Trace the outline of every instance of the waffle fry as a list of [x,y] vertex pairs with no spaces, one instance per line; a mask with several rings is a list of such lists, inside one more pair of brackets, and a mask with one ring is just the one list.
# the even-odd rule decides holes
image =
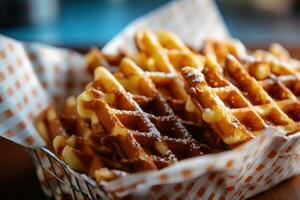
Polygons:
[[[284,131],[288,134],[294,133],[299,130],[299,111],[300,78],[299,73],[295,65],[290,64],[290,60],[282,61],[282,56],[280,56],[280,59],[271,55],[271,53],[265,52],[265,56],[269,56],[269,59],[262,60],[258,59],[254,60],[245,64],[244,71],[249,73],[252,78],[252,80],[255,84],[260,86],[264,90],[271,102],[279,113],[278,116],[282,116],[281,117],[283,121],[279,124],[274,123],[270,125],[279,125],[275,127],[285,130]],[[263,77],[257,75],[259,71],[266,71],[269,73],[265,73]],[[284,59],[288,59],[287,55],[288,54],[284,53]],[[280,121],[279,119],[275,121]],[[283,122],[287,122],[283,124]]]
[[124,171],[128,171],[127,168],[115,162],[110,159],[103,157],[97,154],[93,148],[81,138],[74,135],[68,137],[59,135],[61,136],[54,137],[53,144],[55,151],[59,156],[63,160],[73,169],[79,172],[84,173],[94,178],[98,181],[106,181],[111,180],[117,177],[117,173],[113,170],[109,170],[108,167],[111,169],[118,169]]
[[84,68],[92,75],[93,75],[95,69],[99,66],[103,66],[110,70],[110,71],[114,71],[115,70],[114,66],[118,66],[123,56],[122,54],[114,55],[108,55],[101,52],[102,51],[95,47],[93,48],[91,48],[89,52],[86,55],[85,64]]
[[[136,36],[136,42],[139,52],[134,55],[127,53],[127,56],[131,57],[139,66],[146,71],[158,72],[162,74],[166,73],[170,76],[174,76],[176,77],[181,67],[187,65],[199,68],[200,71],[203,66],[203,57],[195,54],[188,49],[176,36],[171,33],[162,31],[157,33],[157,35],[147,31],[142,32],[138,32]],[[173,80],[171,87],[170,85],[173,94],[177,96],[174,97],[186,101],[187,95],[184,89],[183,81],[182,81],[179,76]],[[165,46],[171,49],[165,48],[162,44],[166,44],[166,39],[169,43],[169,46]],[[162,41],[161,45],[160,41]]]
[[[225,143],[233,146],[250,139],[254,137],[254,133],[251,133],[241,122],[233,112],[226,105],[226,103],[236,108],[250,106],[250,104],[234,86],[221,77],[219,73],[213,69],[208,71],[205,74],[189,67],[184,68],[182,73],[188,84],[188,90],[194,101],[202,113],[202,118],[221,136]],[[257,124],[254,120],[260,119],[257,114],[250,111],[247,115],[247,119],[243,119],[244,121],[249,120],[257,127],[251,127],[253,130],[264,129],[265,125],[259,120]],[[205,79],[205,75],[210,78],[207,82]],[[212,89],[211,83],[216,89]],[[239,114],[239,111],[235,113]]]
[[[202,155],[202,151],[211,151],[210,147],[205,144],[200,144],[201,138],[203,142],[203,138],[199,137],[199,131],[205,129],[201,123],[195,123],[185,118],[184,112],[185,108],[181,105],[178,106],[178,102],[169,96],[167,98],[157,89],[156,85],[149,77],[154,77],[156,73],[146,73],[142,70],[131,60],[127,58],[124,58],[121,63],[119,73],[115,74],[116,78],[123,84],[126,90],[130,92],[137,101],[146,112],[151,120],[156,126],[172,151],[176,153],[177,157],[185,158],[198,155]],[[126,83],[133,78],[138,79],[139,90],[131,90]],[[197,137],[198,133],[198,143],[193,137]],[[166,129],[175,130],[171,132]],[[193,129],[198,131],[192,133]],[[168,84],[163,86],[168,88]],[[179,155],[183,153],[188,155]],[[146,93],[143,91],[150,91]]]
[[194,107],[193,103],[189,98],[184,88],[184,82],[180,74],[181,67],[190,66],[202,71],[204,63],[204,57],[191,51],[188,47],[185,46],[175,34],[165,31],[159,31],[154,34],[148,31],[143,31],[136,34],[136,43],[138,51],[136,54],[125,52],[124,54],[134,60],[140,68],[141,68],[147,73],[149,73],[149,78],[158,86],[157,88],[167,100],[172,99],[178,103],[185,106],[185,110],[181,110],[188,120],[193,120],[199,122],[199,118],[195,119],[197,110]]
[[87,174],[99,181],[105,181],[113,179],[122,174],[130,171],[127,167],[117,163],[113,158],[114,156],[111,150],[100,143],[99,134],[91,131],[91,127],[77,114],[76,107],[76,99],[73,97],[69,97],[65,103],[63,114],[58,114],[53,107],[50,107],[42,113],[40,115],[37,119],[36,124],[37,129],[39,132],[47,142],[47,147],[51,149],[74,170]]
[[270,46],[269,51],[257,50],[255,50],[252,54],[255,60],[258,60],[271,63],[282,65],[288,66],[297,72],[300,72],[300,61],[292,58],[291,57],[286,49],[280,45],[275,43]]
[[217,40],[209,39],[205,41],[201,51],[202,54],[206,56],[213,56],[215,60],[217,60],[218,63],[222,65],[225,63],[227,55],[230,54],[238,58],[242,58],[247,56],[247,52],[246,48],[240,41],[236,40]]
[[[282,130],[288,134],[294,133],[299,130],[299,125],[298,110],[298,102],[295,91],[293,92],[287,87],[287,83],[280,82],[280,75],[289,75],[294,77],[293,87],[295,87],[298,75],[295,71],[286,66],[266,61],[253,61],[248,67],[244,66],[236,59],[232,56],[228,55],[225,62],[224,69],[225,73],[220,65],[208,57],[203,73],[188,67],[183,69],[183,75],[188,84],[188,89],[198,107],[202,112],[202,117],[207,123],[211,124],[212,128],[223,138],[224,142],[232,146],[235,146],[248,140],[260,134],[266,127],[270,126]],[[288,99],[283,102],[277,99]],[[256,78],[255,80],[251,75]]]
[[123,50],[119,55],[105,55],[98,49],[94,48],[87,54],[85,68],[93,75],[94,79],[79,96],[66,99],[63,112],[58,114],[52,106],[41,113],[36,122],[36,127],[47,143],[48,148],[55,151],[57,155],[75,170],[93,177],[98,181],[112,180],[121,175],[148,170],[157,170],[184,159],[205,154],[223,151],[237,146],[259,135],[268,127],[273,127],[290,134],[300,130],[300,77],[299,73],[300,69],[299,61],[292,59],[286,50],[278,44],[272,45],[268,51],[257,50],[252,52],[248,51],[244,45],[237,40],[219,41],[210,39],[205,42],[200,53],[196,52],[189,48],[173,33],[166,31],[158,31],[154,33],[147,31],[139,31],[135,38],[137,52],[131,52]]
[[35,123],[35,126],[37,130],[42,137],[45,141],[47,145],[48,148],[52,149],[52,142],[55,137],[59,135],[64,135],[66,134],[64,129],[62,127],[61,123],[58,118],[57,114],[54,108],[54,107],[51,106],[48,108],[43,112],[39,115]]
[[[144,70],[148,76],[155,84],[160,93],[168,100],[170,99],[178,104],[184,105],[184,109],[181,109],[180,113],[175,113],[181,118],[198,123],[203,123],[201,118],[197,117],[199,114],[193,102],[185,90],[184,85],[184,81],[181,76],[181,69],[185,66],[190,66],[200,71],[204,69],[205,57],[192,51],[173,33],[166,31],[157,31],[155,34],[148,31],[137,32],[136,38],[136,42],[138,53],[134,54],[130,53],[129,54],[123,53],[126,55],[136,61],[140,68]],[[223,149],[225,148],[216,135],[211,133],[211,131],[203,131],[203,137],[206,138],[206,142],[212,147],[216,149]],[[136,55],[143,55],[140,59],[136,59]],[[153,65],[147,65],[147,63],[151,63]],[[169,78],[162,78],[163,76]],[[179,108],[176,104],[175,107]]]
[[[193,118],[186,111],[186,109],[182,100],[175,99],[173,94],[166,95],[164,91],[168,90],[169,86],[171,83],[167,81],[162,81],[164,77],[160,74],[157,78],[157,72],[145,72],[140,68],[131,60],[125,57],[120,64],[120,72],[115,74],[119,82],[123,84],[126,90],[133,94],[134,99],[148,112],[150,113],[150,117],[156,124],[161,123],[165,123],[167,128],[171,127],[178,131],[174,136],[179,139],[183,139],[187,141],[186,143],[192,147],[196,145],[199,150],[201,146],[206,152],[215,151],[219,151],[224,148],[216,142],[211,143],[207,141],[207,137],[205,141],[205,134],[210,135],[208,128],[199,120],[197,124]],[[144,86],[142,89],[134,91],[127,87],[126,81],[131,79],[133,77],[140,80],[136,85]],[[142,91],[152,91],[148,94]],[[202,144],[197,144],[194,138],[199,142]],[[167,131],[163,129],[162,134]],[[154,107],[155,110],[148,110]],[[170,77],[166,78],[169,80]],[[202,143],[204,142],[208,145]],[[201,134],[198,132],[201,131]],[[156,80],[160,79],[160,81]]]
[[[104,68],[99,67],[95,71],[94,82],[90,85],[89,89],[78,97],[78,110],[80,115],[85,118],[89,118],[94,126],[102,124],[109,133],[105,140],[109,140],[120,149],[119,156],[121,157],[122,161],[131,165],[137,170],[143,170],[156,169],[161,167],[161,165],[165,165],[169,162],[173,162],[177,159],[164,142],[161,140],[159,132],[144,113],[138,104],[133,99],[131,95],[127,93],[121,84]],[[155,150],[152,157],[148,154],[134,136],[136,134],[143,138],[149,138],[145,132],[153,135],[152,140],[152,145],[146,151]],[[163,157],[167,161],[161,161]],[[148,146],[151,141],[148,141]],[[161,159],[158,155],[162,156]]]

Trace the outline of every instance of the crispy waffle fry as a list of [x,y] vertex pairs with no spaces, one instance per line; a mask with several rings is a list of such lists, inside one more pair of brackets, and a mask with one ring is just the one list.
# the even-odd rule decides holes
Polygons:
[[[190,121],[195,117],[197,111],[194,107],[193,102],[189,98],[184,88],[184,82],[180,74],[181,68],[187,65],[201,70],[203,69],[204,61],[204,57],[194,53],[180,41],[180,39],[172,33],[165,31],[159,31],[154,34],[148,31],[137,32],[136,39],[137,50],[139,50],[137,54],[127,54],[127,56],[131,57],[138,65],[141,68],[147,73],[149,73],[149,77],[155,84],[160,92],[167,100],[172,98],[172,101],[185,106],[183,113]],[[195,120],[199,123],[199,118]]]
[[290,134],[300,130],[300,77],[299,73],[300,67],[299,61],[292,59],[286,50],[281,46],[277,44],[272,45],[269,51],[258,50],[253,52],[248,51],[243,44],[235,40],[227,41],[207,40],[204,44],[200,54],[187,47],[175,34],[165,31],[158,31],[154,33],[147,31],[141,31],[136,34],[135,40],[137,48],[136,52],[124,51],[118,55],[105,55],[98,49],[94,48],[87,54],[85,67],[95,78],[78,97],[70,97],[65,101],[64,110],[58,114],[52,106],[39,115],[35,125],[47,143],[47,147],[56,152],[57,155],[75,170],[93,177],[98,181],[110,180],[124,174],[148,170],[157,170],[170,165],[180,160],[209,153],[224,151],[230,147],[235,147],[259,135],[268,127],[273,127]]
[[[175,154],[177,158],[185,158],[202,154],[203,149],[208,150],[209,152],[209,147],[203,144],[199,144],[196,140],[193,139],[192,134],[188,130],[198,129],[196,134],[194,131],[193,135],[202,134],[198,132],[203,128],[203,124],[197,124],[190,121],[183,120],[184,115],[181,118],[173,112],[175,111],[179,114],[183,112],[179,110],[184,110],[184,107],[178,107],[175,100],[171,98],[168,99],[169,103],[159,90],[156,89],[155,85],[148,76],[150,75],[144,72],[131,60],[125,57],[120,64],[120,71],[115,75],[119,81],[123,84],[126,89],[133,94],[133,96],[141,106],[147,113],[152,121],[156,126],[167,143]],[[133,90],[128,86],[127,82],[133,79],[139,81],[135,84],[140,88]]]
[[206,56],[213,56],[215,60],[217,60],[219,64],[223,65],[225,63],[227,55],[230,54],[238,58],[247,56],[247,52],[246,48],[240,41],[236,40],[217,40],[209,39],[204,42],[201,52],[201,53]]
[[[293,133],[299,130],[298,115],[298,100],[294,93],[287,87],[287,83],[280,82],[278,77],[274,75],[292,75],[295,82],[292,83],[294,87],[297,81],[297,75],[295,71],[286,66],[273,63],[269,63],[266,61],[255,61],[247,67],[243,67],[241,63],[231,55],[228,55],[225,62],[224,71],[218,63],[214,62],[212,58],[208,57],[203,73],[188,67],[183,69],[183,75],[188,84],[188,89],[198,107],[202,112],[202,117],[223,139],[229,145],[234,146],[246,141],[251,138],[261,133],[268,125],[284,131],[288,134]],[[288,99],[282,102],[276,99],[276,95],[280,99]],[[251,74],[259,80],[252,78],[250,74]],[[265,80],[259,82],[261,79]]]
[[[165,32],[163,31],[157,32],[157,36],[147,30],[142,32],[138,32],[136,36],[136,42],[139,52],[137,55],[140,55],[138,60],[135,56],[131,56],[137,64],[143,69],[147,71],[157,72],[163,74],[167,74],[170,76],[175,76],[170,87],[171,91],[175,95],[175,98],[184,100],[185,102],[187,99],[187,95],[184,89],[183,81],[178,75],[182,66],[188,65],[193,67],[197,67],[200,71],[203,66],[203,57],[195,54],[188,49],[176,36],[169,32]],[[168,41],[169,45],[164,47],[163,44],[166,45],[166,41]],[[147,60],[140,61],[144,59]]]
[[[168,90],[170,83],[167,81],[151,81],[153,80],[157,80],[156,76],[156,72],[145,72],[140,68],[131,60],[127,58],[124,58],[121,63],[119,72],[115,74],[116,78],[123,84],[126,90],[130,92],[143,109],[149,114],[149,118],[151,119],[168,143],[179,144],[172,148],[173,153],[175,151],[178,158],[179,153],[184,153],[188,155],[181,155],[180,158],[185,158],[197,155],[201,155],[203,150],[206,153],[213,151],[219,151],[223,149],[223,145],[216,142],[212,143],[205,141],[205,137],[204,134],[209,134],[208,126],[206,128],[202,122],[196,123],[194,119],[186,113],[186,109],[183,102],[174,98],[172,94],[167,96],[161,91]],[[132,80],[133,78],[137,80],[136,85],[140,87],[132,91],[132,88],[128,87],[128,81]],[[184,146],[187,150],[183,151],[179,146]],[[170,128],[176,132],[169,132]],[[165,77],[159,76],[160,80]],[[208,143],[206,145],[202,142]]]
[[[270,103],[275,109],[277,114],[269,121],[270,125],[283,130],[288,134],[294,133],[299,130],[299,113],[300,103],[299,99],[300,91],[300,78],[299,73],[293,65],[289,64],[289,60],[282,61],[277,58],[273,57],[270,53],[265,52],[264,54],[270,58],[262,60],[260,59],[255,59],[245,64],[245,67],[243,69],[245,73],[249,72],[248,79],[252,78],[252,83],[263,89]],[[263,76],[259,76],[259,71],[268,71]],[[287,59],[288,58],[285,53],[284,57]]]
[[42,136],[45,141],[47,145],[47,147],[52,149],[52,142],[55,137],[59,135],[64,135],[66,134],[64,129],[62,127],[61,123],[58,118],[57,114],[55,110],[51,105],[49,108],[48,108],[39,115],[35,123],[35,126],[41,136]]
[[[186,80],[188,84],[188,89],[189,93],[192,97],[198,108],[202,113],[202,117],[222,138],[224,142],[232,146],[253,138],[254,134],[250,132],[234,114],[226,104],[226,103],[233,106],[233,108],[238,108],[247,106],[251,105],[249,103],[240,93],[235,87],[226,81],[214,70],[210,70],[211,75],[206,74],[209,79],[207,82],[204,74],[196,70],[189,67],[183,68],[183,75]],[[251,120],[253,125],[263,128],[265,128],[263,123],[260,124],[261,120],[258,121],[257,125],[255,121],[258,116],[250,111],[247,115],[247,119],[243,119],[244,122],[248,119]],[[214,88],[208,84],[213,84]],[[231,95],[226,94],[231,91]],[[250,127],[253,128],[258,128],[256,127]]]
[[[170,162],[177,160],[174,154],[169,149],[165,142],[161,140],[159,132],[144,113],[138,104],[133,99],[131,95],[124,90],[123,86],[104,68],[100,67],[95,70],[94,82],[88,87],[87,91],[81,94],[78,98],[78,110],[80,115],[85,118],[89,118],[94,126],[101,125],[108,131],[108,135],[104,139],[113,144],[119,151],[118,153],[123,163],[127,163],[137,170],[143,170],[156,169],[166,165]],[[143,148],[141,141],[150,138],[148,134],[152,135],[151,139],[143,145],[149,145],[151,146]],[[140,136],[140,141],[134,136],[136,135]],[[146,153],[152,151],[152,153]]]
[[94,47],[95,48],[91,48],[90,50],[86,55],[85,64],[84,68],[92,75],[93,75],[95,69],[99,66],[103,66],[107,68],[112,71],[114,71],[114,66],[118,66],[123,55],[122,54],[114,55],[108,55],[101,52],[98,48]]
[[88,174],[89,176],[94,177],[98,181],[104,181],[111,180],[117,177],[117,171],[113,170],[109,170],[108,168],[112,169],[116,169],[124,171],[128,171],[127,168],[110,159],[101,156],[97,154],[93,148],[80,137],[73,135],[69,137],[59,135],[53,140],[53,144],[55,151],[70,167],[79,172]]
[[36,122],[36,127],[47,143],[48,148],[52,149],[63,160],[71,167],[75,170],[89,175],[99,181],[106,180],[110,180],[116,178],[118,173],[119,176],[121,171],[126,172],[130,171],[127,167],[115,162],[113,154],[111,150],[100,143],[99,135],[91,130],[90,125],[77,115],[76,106],[76,99],[73,97],[69,97],[66,101],[64,108],[65,109],[63,114],[58,114],[53,107],[50,107],[42,113],[41,113]]

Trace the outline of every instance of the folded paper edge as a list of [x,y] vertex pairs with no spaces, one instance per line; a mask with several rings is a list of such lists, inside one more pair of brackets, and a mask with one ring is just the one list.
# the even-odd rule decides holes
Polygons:
[[[132,39],[133,38],[135,33],[142,23],[146,21],[153,16],[154,16],[163,11],[179,3],[184,3],[190,1],[188,0],[173,0],[161,6],[134,20],[130,23],[109,41],[102,49],[103,52],[108,53],[116,53],[116,52],[121,49],[117,46],[123,38],[128,38]],[[224,37],[227,38],[231,38],[230,33],[226,26],[222,16],[214,0],[207,0],[211,5],[212,7],[220,24],[224,24],[223,28],[222,26],[222,30],[224,33]]]

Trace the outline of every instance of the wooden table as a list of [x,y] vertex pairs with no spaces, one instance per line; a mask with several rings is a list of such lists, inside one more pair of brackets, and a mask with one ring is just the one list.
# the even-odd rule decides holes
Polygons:
[[279,184],[271,189],[260,194],[253,198],[250,199],[253,200],[267,200],[265,199],[272,200],[287,200],[285,199],[294,200],[299,200],[300,198],[300,175],[297,176],[292,178],[291,178]]

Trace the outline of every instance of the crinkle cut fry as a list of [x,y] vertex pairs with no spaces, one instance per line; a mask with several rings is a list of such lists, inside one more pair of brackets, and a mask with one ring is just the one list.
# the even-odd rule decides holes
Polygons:
[[182,71],[182,74],[186,81],[188,86],[187,90],[192,97],[194,102],[197,106],[203,113],[202,117],[221,137],[225,142],[231,146],[235,146],[248,140],[254,137],[254,135],[244,127],[225,105],[216,93],[207,83],[203,74],[197,70],[189,67],[185,67]]
[[[130,80],[130,78],[135,78],[140,80],[136,85],[143,86],[143,94],[137,90],[138,95],[140,95],[146,98],[151,98],[156,99],[157,104],[155,105],[161,108],[159,113],[164,116],[155,116],[156,120],[165,118],[169,122],[174,122],[174,128],[176,129],[176,133],[177,137],[175,138],[170,137],[167,141],[175,143],[181,141],[183,146],[188,149],[188,157],[193,156],[200,155],[204,154],[203,153],[200,146],[205,147],[204,143],[203,145],[199,144],[195,139],[194,140],[188,131],[183,124],[183,120],[176,116],[172,109],[169,105],[166,100],[155,87],[155,86],[151,79],[146,76],[148,75],[144,73],[143,70],[138,67],[132,60],[128,58],[124,58],[121,62],[120,67],[120,73],[124,76],[120,77],[120,81],[122,84],[122,78],[126,78]],[[161,135],[164,136],[164,132],[161,132]],[[186,156],[182,157],[186,159]],[[172,150],[173,152],[177,149]],[[168,135],[165,136],[168,137]]]
[[[165,143],[161,141],[159,132],[146,116],[138,105],[133,99],[130,94],[126,92],[121,84],[103,67],[99,67],[95,71],[94,81],[87,90],[78,97],[78,110],[80,115],[85,118],[90,118],[93,124],[101,123],[108,131],[109,135],[106,137],[112,142],[116,141],[122,152],[121,158],[129,162],[133,162],[132,165],[137,170],[144,170],[155,169],[157,168],[155,164],[156,160],[152,156],[148,155],[134,137],[135,131],[129,129],[124,126],[125,121],[121,122],[117,112],[110,106],[114,106],[113,103],[117,103],[121,106],[119,111],[126,110],[140,113],[137,119],[141,122],[136,125],[142,127],[143,131],[137,131],[140,132],[150,132],[156,135],[155,146],[162,146],[165,151],[161,152],[165,158],[172,162],[176,159]],[[118,98],[118,101],[114,101]],[[129,116],[129,118],[133,116]]]

